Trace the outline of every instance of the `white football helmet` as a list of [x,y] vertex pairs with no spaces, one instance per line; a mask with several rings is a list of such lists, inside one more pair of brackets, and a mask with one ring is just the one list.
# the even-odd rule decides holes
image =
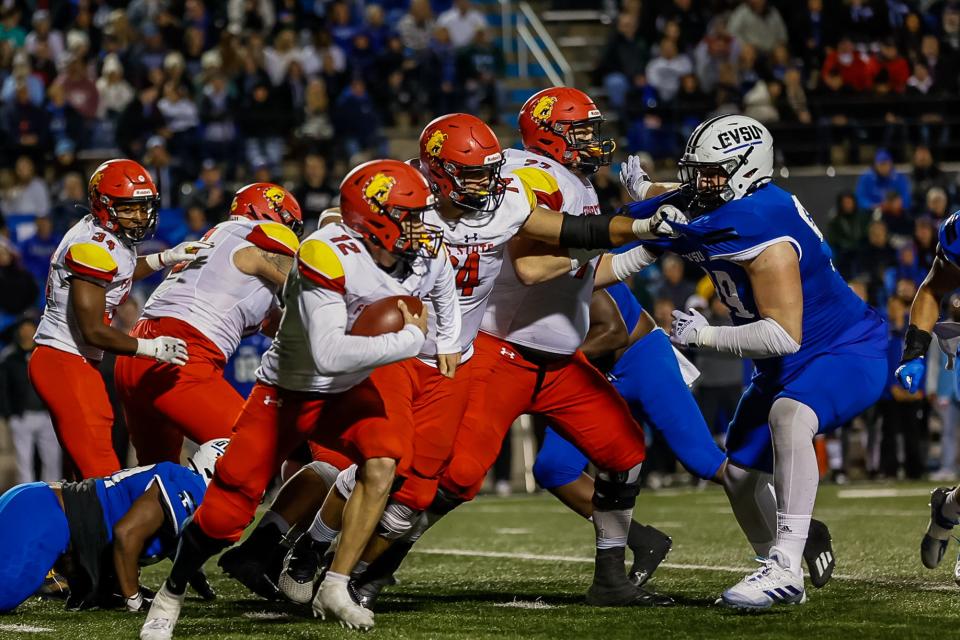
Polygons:
[[202,444],[192,456],[187,460],[187,467],[202,477],[208,486],[213,477],[216,460],[224,454],[225,450],[229,443],[229,439],[222,438],[208,441]]
[[[710,119],[700,124],[692,133],[687,143],[684,154],[679,162],[679,178],[685,189],[689,189],[693,197],[692,210],[701,212],[710,210],[729,202],[743,197],[756,188],[772,179],[774,161],[773,138],[765,126],[755,119],[739,115],[722,115]],[[717,173],[727,178],[725,184],[712,186],[704,184],[717,182],[711,177]],[[706,171],[712,176],[701,180],[701,173]]]

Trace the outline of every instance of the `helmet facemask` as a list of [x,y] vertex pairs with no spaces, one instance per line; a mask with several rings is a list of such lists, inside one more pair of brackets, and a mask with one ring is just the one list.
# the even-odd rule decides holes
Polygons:
[[[695,154],[687,153],[678,163],[678,175],[682,189],[689,191],[693,196],[690,206],[691,213],[701,213],[712,210],[735,199],[737,195],[733,188],[732,182],[737,173],[746,163],[755,147],[749,147],[743,154],[721,161],[696,161]],[[744,176],[747,180],[751,176]]]
[[611,138],[603,138],[601,134],[602,116],[595,116],[585,120],[571,121],[554,121],[550,128],[552,132],[564,139],[567,149],[563,157],[569,157],[573,166],[586,174],[596,173],[600,167],[611,164],[613,152],[616,148],[616,142]]
[[[431,200],[426,207],[418,208],[412,208],[395,205],[389,207],[376,203],[379,213],[388,218],[400,231],[393,247],[384,247],[388,252],[404,261],[411,262],[418,257],[433,259],[439,255],[442,246],[443,232],[440,227],[424,222],[424,214],[428,211],[435,211],[435,206],[432,195]],[[382,245],[375,234],[373,239]]]
[[505,161],[498,153],[499,159],[483,165],[477,166],[462,165],[450,160],[438,160],[439,168],[453,186],[449,193],[450,200],[458,207],[481,213],[491,213],[500,208],[506,191],[506,183],[501,177],[500,171]]
[[[158,220],[159,198],[156,194],[121,199],[117,198],[113,199],[101,195],[101,201],[109,215],[116,228],[116,234],[134,245],[138,244],[152,235],[156,228]],[[134,221],[136,226],[126,226],[121,221]],[[134,209],[143,209],[142,214]]]

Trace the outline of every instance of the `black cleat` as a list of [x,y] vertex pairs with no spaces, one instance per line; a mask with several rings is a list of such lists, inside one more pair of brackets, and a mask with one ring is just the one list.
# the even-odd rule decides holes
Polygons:
[[675,604],[671,598],[655,594],[633,584],[624,574],[623,569],[625,548],[597,549],[594,580],[586,595],[586,603],[592,606],[615,607],[638,606],[669,606]]
[[270,560],[278,554],[283,555],[285,549],[282,545],[283,536],[275,525],[270,524],[258,528],[241,544],[228,550],[219,557],[218,564],[225,573],[245,586],[254,593],[269,600],[277,599],[280,595],[276,578],[271,579],[268,573]]
[[958,522],[949,520],[942,515],[942,508],[952,488],[939,487],[932,492],[929,505],[931,510],[930,522],[921,542],[920,552],[922,564],[929,569],[934,569],[939,565],[948,547],[949,539],[941,539],[930,534],[934,527],[941,529],[950,530],[958,524]]
[[376,579],[363,583],[356,581],[351,581],[351,594],[359,605],[365,608],[372,610],[382,590],[397,583],[396,579],[391,575]]
[[308,532],[304,532],[298,539],[287,555],[284,568],[278,581],[279,590],[291,601],[300,604],[307,604],[313,599],[315,579],[320,568],[324,555],[330,546],[329,542],[317,542],[310,536]]
[[628,575],[630,581],[637,587],[643,586],[650,578],[672,549],[672,538],[651,526],[646,526],[632,520],[629,531],[627,543],[633,554],[634,560]]
[[813,586],[818,589],[824,586],[829,582],[836,564],[830,532],[825,523],[815,519],[811,519],[808,536],[803,553],[804,559],[807,565],[810,580]]

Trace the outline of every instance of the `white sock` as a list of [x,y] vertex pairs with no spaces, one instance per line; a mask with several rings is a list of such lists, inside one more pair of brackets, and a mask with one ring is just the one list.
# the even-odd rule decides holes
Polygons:
[[808,534],[811,516],[807,515],[795,515],[778,512],[777,517],[778,525],[776,546],[786,557],[789,563],[789,569],[797,575],[802,575],[802,556]]
[[728,462],[723,479],[723,486],[730,502],[733,513],[754,551],[759,556],[766,557],[775,541],[777,503],[772,484],[772,475],[755,470],[746,470]]
[[325,575],[324,582],[328,582],[332,584],[340,583],[346,585],[349,581],[349,576],[342,574],[336,573],[331,571],[327,571]]
[[290,527],[289,523],[281,516],[276,512],[272,510],[268,510],[263,516],[257,528],[273,524],[279,529],[280,533],[285,535],[288,531]]
[[621,548],[626,546],[628,532],[632,518],[632,509],[601,511],[595,509],[593,521],[595,528],[597,549]]
[[330,542],[334,540],[339,533],[339,530],[335,530],[326,525],[323,521],[320,513],[318,513],[315,518],[309,530],[310,537],[317,542]]

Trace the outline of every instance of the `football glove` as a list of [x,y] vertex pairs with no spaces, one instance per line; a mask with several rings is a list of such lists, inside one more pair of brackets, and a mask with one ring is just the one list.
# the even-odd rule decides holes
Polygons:
[[926,365],[923,357],[912,359],[901,364],[895,371],[895,376],[902,387],[911,393],[916,393],[924,382]]
[[159,253],[151,254],[145,256],[146,263],[155,271],[172,266],[181,262],[191,262],[195,260],[199,257],[199,252],[214,247],[213,243],[204,241],[187,241],[179,244],[172,248]]
[[670,339],[674,344],[682,347],[691,346],[699,346],[697,332],[710,324],[700,312],[693,308],[690,308],[688,313],[678,310],[672,312],[673,320],[671,324],[671,332]]
[[137,339],[138,344],[136,354],[138,356],[152,358],[160,362],[182,366],[188,361],[188,356],[186,344],[183,340],[167,336],[161,336],[153,339]]
[[632,201],[639,201],[644,199],[649,188],[653,184],[650,178],[643,168],[637,155],[632,155],[628,157],[627,161],[620,164],[619,180]]

